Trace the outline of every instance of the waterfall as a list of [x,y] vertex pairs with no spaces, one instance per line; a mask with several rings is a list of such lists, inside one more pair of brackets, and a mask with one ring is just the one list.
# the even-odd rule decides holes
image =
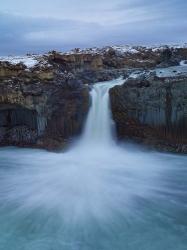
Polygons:
[[[0,149],[0,249],[13,250],[25,249],[30,250],[78,250],[82,249],[91,250],[99,249],[106,250],[163,249],[178,250],[186,249],[187,242],[186,235],[186,181],[187,177],[186,164],[186,156],[178,155],[163,154],[156,152],[141,150],[134,145],[126,144],[115,145],[112,138],[113,126],[109,102],[109,90],[112,86],[123,84],[124,80],[120,79],[93,85],[90,95],[92,101],[83,134],[77,145],[63,153],[49,152],[44,150],[15,148],[11,147]],[[39,117],[37,123],[40,132],[45,125],[45,120]],[[160,240],[153,243],[153,239]]]
[[115,86],[116,85],[120,85],[124,83],[124,79],[120,78],[115,80],[94,84],[92,89],[90,95],[91,93],[91,106],[86,123],[85,130],[82,137],[81,142],[84,146],[90,144],[100,146],[98,145],[106,146],[110,145],[114,143],[113,136],[113,129],[114,125],[113,121],[111,117],[111,113],[109,99],[109,89]]

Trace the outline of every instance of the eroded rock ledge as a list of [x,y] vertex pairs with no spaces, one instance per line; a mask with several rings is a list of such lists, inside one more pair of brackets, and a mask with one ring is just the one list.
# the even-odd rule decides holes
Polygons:
[[155,73],[142,75],[135,79],[131,78],[126,81],[122,86],[117,86],[110,90],[110,97],[113,117],[116,123],[117,132],[119,139],[124,139],[129,138],[155,147],[159,149],[176,152],[187,153],[187,76],[163,77],[157,77]]
[[89,106],[89,92],[88,87],[70,76],[59,75],[55,68],[46,66],[48,67],[39,68],[39,66],[31,70],[29,70],[22,65],[18,65],[14,66],[4,62],[0,67],[6,69],[6,73],[0,76],[0,145],[3,146],[11,145],[22,146],[30,146],[51,149],[63,148],[67,141],[71,140],[74,136],[79,135],[82,129]]

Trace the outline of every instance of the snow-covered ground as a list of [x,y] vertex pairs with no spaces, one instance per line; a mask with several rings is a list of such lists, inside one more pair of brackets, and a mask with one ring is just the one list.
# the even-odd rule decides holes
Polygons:
[[15,65],[19,63],[23,63],[27,68],[31,68],[35,66],[37,63],[38,65],[38,61],[36,56],[2,56],[4,57],[0,57],[0,61],[8,61],[10,63]]

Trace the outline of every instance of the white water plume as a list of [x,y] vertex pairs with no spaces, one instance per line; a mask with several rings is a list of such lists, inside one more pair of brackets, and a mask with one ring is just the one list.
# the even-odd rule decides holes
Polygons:
[[91,92],[91,98],[92,104],[89,112],[87,121],[85,129],[85,131],[81,140],[81,143],[86,145],[95,144],[95,146],[103,145],[104,146],[108,146],[112,145],[114,141],[113,134],[113,129],[114,125],[112,120],[111,117],[111,112],[109,102],[109,89],[115,86],[116,85],[120,85],[124,83],[124,79],[120,78],[119,79],[107,82],[95,84]]

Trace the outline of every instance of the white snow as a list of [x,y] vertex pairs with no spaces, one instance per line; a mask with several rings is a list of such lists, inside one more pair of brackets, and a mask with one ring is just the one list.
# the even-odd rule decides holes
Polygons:
[[133,54],[138,53],[140,52],[136,49],[135,48],[135,47],[127,45],[123,46],[112,46],[110,47],[117,51],[121,53],[130,53]]
[[81,54],[92,54],[94,55],[99,54],[103,54],[111,49],[113,49],[121,54],[129,53],[132,54],[139,53],[139,52],[136,48],[136,47],[128,45],[122,45],[118,46],[108,46],[101,48],[97,48],[97,47],[81,49],[80,48],[69,51],[70,52],[60,53],[63,55]]
[[161,46],[159,47],[152,48],[150,49],[154,52],[157,52],[165,49],[167,47]]
[[59,53],[63,55],[67,55],[82,54],[94,54],[92,55],[97,54],[102,54],[102,49],[95,47],[91,48],[79,49],[81,48],[74,49],[64,53],[63,52]]
[[2,56],[1,58],[0,56],[0,61],[6,61],[10,63],[15,65],[19,63],[23,63],[26,67],[31,68],[35,66],[37,63],[38,65],[38,61],[36,57],[32,56]]

